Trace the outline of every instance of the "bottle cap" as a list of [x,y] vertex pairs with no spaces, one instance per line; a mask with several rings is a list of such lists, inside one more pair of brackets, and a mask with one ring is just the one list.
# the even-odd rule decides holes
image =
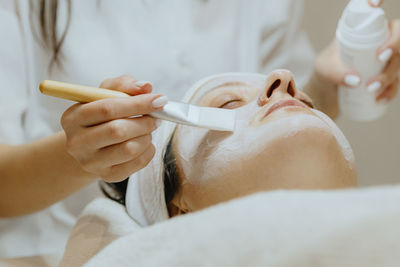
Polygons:
[[346,42],[354,43],[358,45],[370,45],[381,42],[387,39],[388,31],[388,21],[382,8],[371,7],[366,0],[351,0],[345,9],[339,22],[337,32],[337,36],[341,41]]

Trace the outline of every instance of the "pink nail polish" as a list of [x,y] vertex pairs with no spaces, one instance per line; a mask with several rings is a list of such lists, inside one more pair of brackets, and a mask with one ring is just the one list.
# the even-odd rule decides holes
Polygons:
[[153,100],[152,103],[153,108],[159,108],[165,106],[168,102],[168,98],[166,96],[163,96],[159,97]]

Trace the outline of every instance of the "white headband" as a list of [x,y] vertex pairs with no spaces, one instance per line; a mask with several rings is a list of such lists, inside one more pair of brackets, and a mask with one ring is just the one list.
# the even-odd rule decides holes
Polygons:
[[[166,147],[176,127],[174,123],[163,121],[161,125],[153,134],[153,142],[156,148],[156,152],[152,161],[143,169],[131,175],[128,184],[126,195],[126,205],[128,214],[140,225],[145,226],[168,219],[169,215],[165,201],[163,176],[164,172],[163,159]],[[267,76],[262,74],[252,73],[225,73],[207,77],[195,83],[185,95],[181,102],[190,103],[196,103],[199,98],[206,92],[218,86],[228,82],[236,82],[241,81],[260,88],[264,86]]]

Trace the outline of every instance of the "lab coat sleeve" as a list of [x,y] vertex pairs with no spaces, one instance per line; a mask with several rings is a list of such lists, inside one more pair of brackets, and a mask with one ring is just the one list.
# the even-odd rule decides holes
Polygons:
[[[262,20],[261,25],[260,42],[259,51],[260,55],[259,62],[260,72],[267,74],[276,69],[288,69],[294,74],[297,86],[300,90],[306,84],[310,77],[312,72],[314,59],[315,55],[307,35],[303,27],[303,13],[304,3],[300,0],[285,0],[279,1],[279,5],[275,5],[273,13],[269,12],[268,15],[260,16]],[[266,14],[271,8],[271,1],[263,1],[261,11]]]
[[5,0],[0,2],[0,31],[1,35],[0,44],[0,143],[13,144],[23,143],[24,139],[23,120],[27,105],[27,80],[25,58],[25,52],[23,40],[23,36],[19,20],[16,11],[16,7],[13,0]]

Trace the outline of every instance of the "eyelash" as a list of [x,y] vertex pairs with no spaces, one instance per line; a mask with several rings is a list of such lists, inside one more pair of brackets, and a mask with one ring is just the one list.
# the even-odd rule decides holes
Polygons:
[[[228,105],[232,103],[238,102],[242,102],[242,100],[238,99],[236,100],[231,100],[225,103],[218,107],[220,108],[224,108]],[[307,105],[308,107],[313,108],[314,108],[314,105],[311,103],[305,100],[300,99],[300,101]]]
[[234,99],[236,100],[231,100],[226,102],[218,107],[221,108],[226,108],[226,106],[232,103],[241,102],[243,101],[239,99]]

